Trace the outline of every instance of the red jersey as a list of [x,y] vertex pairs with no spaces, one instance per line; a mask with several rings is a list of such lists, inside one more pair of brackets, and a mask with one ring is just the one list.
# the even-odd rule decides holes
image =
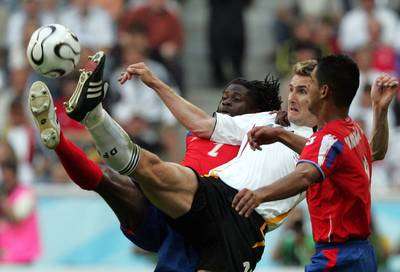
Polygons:
[[371,199],[370,193],[371,161],[372,161],[370,147],[367,139],[359,125],[350,118],[335,120],[328,123],[320,130],[313,134],[309,139],[300,157],[299,163],[311,163],[321,172],[322,180],[310,186],[307,191],[307,199],[313,232],[314,240],[320,243],[333,243],[344,242],[350,239],[365,239],[370,235]]
[[219,144],[209,140],[196,137],[193,133],[189,132],[186,137],[186,151],[185,156],[181,164],[191,168],[198,172],[201,176],[209,173],[208,172],[216,167],[228,162],[234,158],[235,158],[239,150],[240,146],[237,146],[225,144]]

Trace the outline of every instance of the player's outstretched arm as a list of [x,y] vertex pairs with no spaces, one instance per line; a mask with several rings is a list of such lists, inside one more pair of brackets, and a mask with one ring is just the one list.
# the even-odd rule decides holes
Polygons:
[[138,77],[149,87],[153,89],[180,123],[199,137],[206,138],[210,138],[212,134],[215,124],[215,118],[214,118],[198,107],[194,105],[180,96],[169,86],[156,77],[144,63],[137,63],[129,66],[126,70],[126,72],[121,75],[119,82],[123,84],[134,76]]
[[270,144],[277,142],[281,142],[290,148],[294,151],[299,154],[301,153],[306,143],[306,139],[291,132],[281,127],[259,126],[261,127],[255,127],[248,132],[248,137],[250,146],[254,150],[260,150],[262,149],[261,145]]
[[382,75],[377,78],[374,83],[371,90],[371,96],[373,112],[373,127],[372,136],[370,142],[372,153],[372,157],[373,161],[381,160],[385,157],[388,147],[389,138],[388,115],[388,110],[390,103],[395,95],[398,89],[399,84],[396,78],[388,75]]
[[302,163],[297,165],[295,171],[271,184],[253,191],[247,189],[243,189],[237,193],[232,202],[232,207],[242,215],[249,217],[253,210],[261,204],[261,203],[288,198],[306,190],[307,190],[308,186],[320,180],[321,178],[321,173],[312,165],[308,163]]

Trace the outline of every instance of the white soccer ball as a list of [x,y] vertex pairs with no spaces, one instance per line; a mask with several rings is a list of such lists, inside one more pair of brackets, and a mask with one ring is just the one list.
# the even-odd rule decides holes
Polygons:
[[51,25],[42,26],[33,33],[30,39],[27,49],[27,56],[30,64],[35,71],[47,77],[54,78],[60,77],[66,75],[75,69],[80,59],[80,44],[76,35],[64,26],[59,24],[49,24]]

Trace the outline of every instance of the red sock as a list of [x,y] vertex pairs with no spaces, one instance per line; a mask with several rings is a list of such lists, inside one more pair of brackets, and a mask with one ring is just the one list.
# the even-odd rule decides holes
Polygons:
[[83,189],[88,190],[94,190],[100,182],[103,176],[103,173],[99,166],[88,158],[84,152],[72,142],[65,137],[61,131],[60,133],[60,142],[56,148],[55,151],[59,158],[68,175],[72,180],[75,183]]

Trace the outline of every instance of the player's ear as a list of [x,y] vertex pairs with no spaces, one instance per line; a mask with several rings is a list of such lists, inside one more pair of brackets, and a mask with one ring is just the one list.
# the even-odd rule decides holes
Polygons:
[[320,97],[323,99],[328,97],[330,91],[328,85],[325,84],[321,86],[320,91]]

